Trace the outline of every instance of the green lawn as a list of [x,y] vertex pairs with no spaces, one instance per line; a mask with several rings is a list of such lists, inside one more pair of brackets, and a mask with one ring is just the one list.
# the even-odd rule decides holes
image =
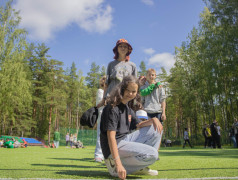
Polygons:
[[[0,178],[44,178],[67,179],[111,179],[104,164],[95,163],[93,160],[94,154],[94,147],[90,146],[83,149],[72,149],[64,147],[61,147],[57,149],[53,149],[37,147],[32,147],[16,149],[10,149],[0,148]],[[188,148],[183,149],[180,147],[174,147],[170,148],[161,148],[160,153],[160,161],[158,161],[149,168],[159,170],[159,175],[155,177],[149,176],[135,176],[131,175],[126,179],[153,179],[176,178],[191,178],[214,177],[238,177],[238,149],[231,148],[217,149],[208,149],[196,148],[192,149]]]

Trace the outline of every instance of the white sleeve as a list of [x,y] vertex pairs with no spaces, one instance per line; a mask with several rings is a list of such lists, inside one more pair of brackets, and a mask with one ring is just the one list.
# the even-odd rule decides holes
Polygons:
[[98,105],[101,101],[103,98],[104,91],[102,89],[98,89],[96,97],[96,105]]

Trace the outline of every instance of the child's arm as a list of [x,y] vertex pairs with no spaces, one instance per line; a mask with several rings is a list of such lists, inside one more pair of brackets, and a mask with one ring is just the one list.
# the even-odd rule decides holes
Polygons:
[[121,162],[120,157],[118,151],[117,143],[116,140],[115,135],[116,137],[116,131],[109,131],[108,129],[107,133],[108,141],[110,149],[111,154],[116,166],[118,175],[120,179],[125,179],[126,177],[126,171]]
[[143,89],[140,89],[140,95],[142,96],[146,96],[152,93],[153,90],[161,84],[162,83],[158,82],[155,84],[150,84],[147,88]]
[[98,103],[96,107],[99,108],[106,105],[105,103],[106,95],[107,90],[108,86],[109,85],[105,84],[104,87],[103,97],[101,101]]
[[161,118],[164,122],[166,119],[166,113],[165,115],[166,104],[165,100],[161,103],[162,107],[162,114]]
[[144,121],[143,121],[138,124],[137,125],[138,128],[140,128],[152,125],[153,124],[155,130],[157,130],[160,134],[162,132],[163,128],[163,127],[158,118],[151,118],[151,119]]

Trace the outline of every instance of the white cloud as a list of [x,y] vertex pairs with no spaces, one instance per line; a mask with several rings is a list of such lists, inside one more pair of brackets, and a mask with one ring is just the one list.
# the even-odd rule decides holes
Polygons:
[[89,32],[104,33],[112,27],[112,10],[111,6],[104,4],[104,0],[17,0],[16,4],[14,5],[14,9],[20,10],[20,15],[22,18],[21,26],[28,30],[32,39],[41,40],[47,40],[52,38],[55,32],[59,31],[63,29],[67,26],[75,23],[81,28]]
[[152,56],[149,60],[148,66],[149,65],[151,65],[157,68],[159,68],[164,67],[168,74],[169,72],[169,71],[173,66],[175,62],[175,60],[174,55],[173,55],[169,53],[162,53],[160,54],[156,54]]
[[154,6],[154,1],[152,0],[141,0],[144,4],[152,6],[153,4]]
[[145,52],[143,53],[145,53],[149,55],[150,55],[154,54],[155,50],[153,48],[150,48],[142,50]]

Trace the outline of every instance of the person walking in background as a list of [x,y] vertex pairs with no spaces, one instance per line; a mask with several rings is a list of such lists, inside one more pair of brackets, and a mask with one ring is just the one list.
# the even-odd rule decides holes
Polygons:
[[[103,110],[104,106],[101,106],[98,110],[99,115],[98,113],[97,126],[97,138],[95,152],[94,157],[96,162],[100,162],[101,163],[104,159],[101,148],[100,141],[100,126],[102,110]],[[105,82],[106,80],[106,76],[104,76],[100,79],[99,84],[99,89],[97,90],[96,101],[96,106],[102,101],[104,93]]]
[[[107,99],[107,104],[103,110],[100,128],[101,132],[100,136],[100,140],[103,154],[105,158],[105,163],[110,174],[121,179],[125,179],[128,174],[158,175],[158,171],[149,169],[148,166],[154,163],[158,158],[158,150],[162,135],[163,126],[157,118],[153,118],[145,121],[140,121],[136,116],[134,111],[139,110],[136,108],[142,108],[140,97],[138,90],[139,86],[137,80],[134,76],[126,76],[110,95]],[[131,133],[130,132],[136,128],[140,129]]]
[[208,125],[209,124],[205,124],[203,130],[203,135],[205,139],[204,146],[204,148],[211,147],[211,137],[212,139],[211,135],[211,131]]
[[237,149],[238,147],[238,121],[235,117],[234,122],[232,127],[234,128],[235,137],[237,145]]
[[60,136],[60,134],[57,128],[56,131],[54,133],[54,142],[55,148],[58,148],[59,146]]
[[184,149],[187,142],[188,142],[189,145],[192,149],[192,146],[189,139],[189,134],[187,130],[187,128],[185,128],[184,131],[184,142],[183,147]]
[[70,137],[68,132],[65,137],[66,141],[66,146],[68,146],[69,141],[70,143]]

